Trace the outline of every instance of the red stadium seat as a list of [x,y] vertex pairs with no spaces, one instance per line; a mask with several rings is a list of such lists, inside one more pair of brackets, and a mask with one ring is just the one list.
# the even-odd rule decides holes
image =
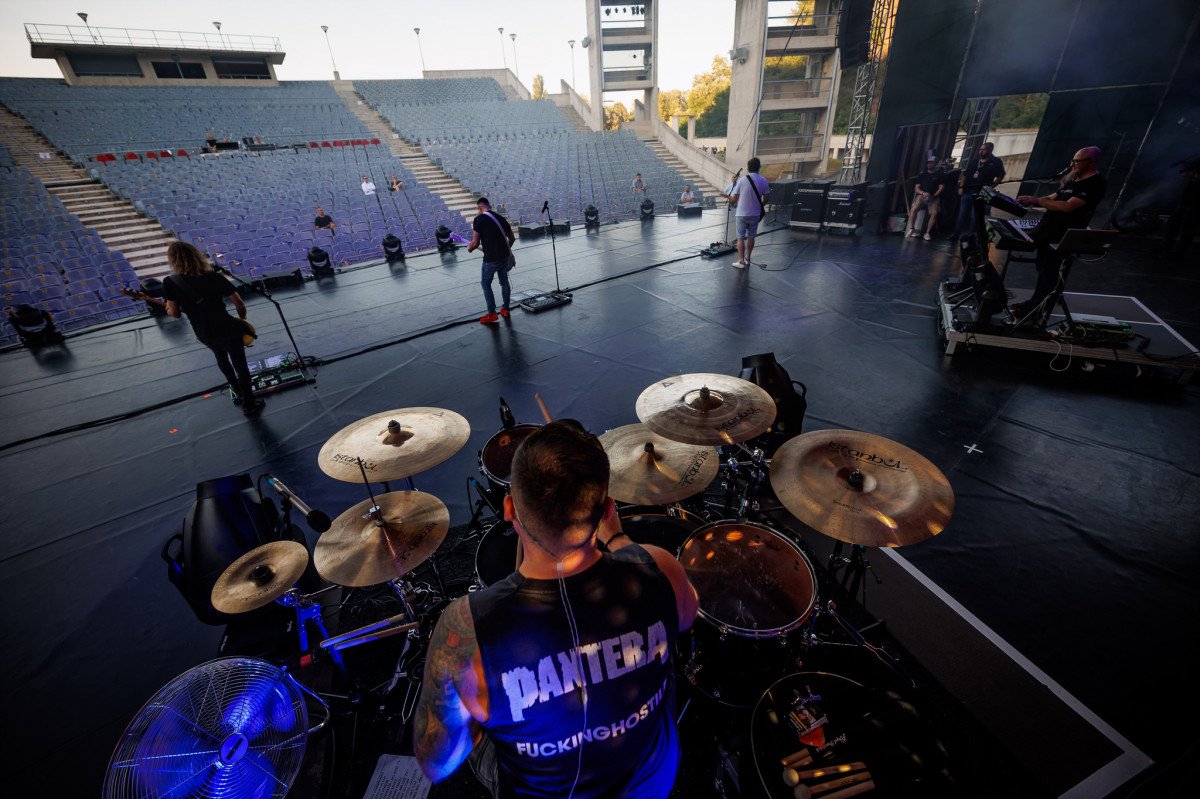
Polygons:
[[320,145],[316,142],[310,142],[309,145],[310,148],[318,148],[319,150]]
[[330,143],[328,141],[324,141],[321,143],[321,147],[326,148],[331,147]]
[[181,156],[191,158],[187,151],[183,149],[179,149],[176,153],[177,156]]
[[374,145],[378,145],[381,143],[379,139],[375,138],[371,138],[373,139],[370,139],[370,144]]
[[159,150],[159,154],[161,158],[168,158],[173,157],[169,150]]
[[148,158],[159,159],[159,155],[153,151],[148,151],[145,157]]
[[140,160],[138,156],[135,153],[129,152],[125,156],[125,160]]
[[344,142],[340,140],[336,140],[332,143],[334,147],[344,147]]

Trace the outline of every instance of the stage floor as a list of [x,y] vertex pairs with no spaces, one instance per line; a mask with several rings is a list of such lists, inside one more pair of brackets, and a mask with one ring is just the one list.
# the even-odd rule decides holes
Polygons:
[[[360,418],[391,409],[425,405],[453,409],[471,422],[471,439],[452,459],[416,477],[417,487],[445,501],[455,526],[469,517],[477,451],[500,427],[497,405],[503,395],[521,422],[540,422],[536,393],[555,416],[575,416],[596,432],[637,421],[633,403],[645,387],[663,377],[692,372],[738,373],[743,356],[770,351],[809,390],[805,431],[842,427],[884,435],[920,452],[944,472],[956,492],[956,514],[944,532],[927,542],[874,557],[881,568],[889,629],[1012,750],[1064,764],[1062,773],[1086,775],[1121,759],[1079,795],[1101,795],[1150,760],[1168,764],[1192,746],[1196,736],[1185,723],[1200,707],[1190,686],[1198,644],[1200,495],[1194,458],[1200,447],[1200,407],[1194,386],[1172,386],[1171,375],[1065,371],[1045,353],[981,349],[945,358],[937,330],[937,287],[958,269],[951,244],[895,236],[818,234],[765,224],[747,271],[696,254],[723,233],[724,219],[711,212],[696,220],[668,217],[558,236],[558,279],[575,301],[535,315],[518,310],[498,325],[480,326],[479,255],[429,254],[275,292],[303,355],[320,359],[316,383],[272,393],[261,416],[249,421],[215,388],[222,377],[185,322],[147,316],[70,338],[61,348],[0,353],[3,475],[1,575],[9,592],[3,623],[10,643],[0,682],[10,717],[3,736],[18,788],[52,784],[59,795],[95,795],[113,745],[144,701],[179,673],[215,656],[222,629],[201,624],[168,579],[158,550],[179,528],[199,481],[245,472],[272,472],[331,517],[366,498],[361,487],[328,479],[316,466],[316,453],[331,434]],[[1189,341],[1200,341],[1200,281],[1196,269],[1151,259],[1147,242],[1121,240],[1108,260],[1074,271],[1072,291],[1135,297]],[[1039,702],[1067,704],[1127,744],[1092,760],[1044,735]],[[549,239],[518,243],[514,292],[556,287]],[[246,296],[261,337],[248,354],[253,361],[293,350],[272,306],[260,297]],[[950,645],[963,618],[1000,652],[996,660]],[[1013,264],[1006,281],[1012,291],[1033,286],[1032,265]],[[1026,661],[1033,677],[992,676],[990,664]],[[1058,793],[1073,786],[1045,777],[1037,793]]]

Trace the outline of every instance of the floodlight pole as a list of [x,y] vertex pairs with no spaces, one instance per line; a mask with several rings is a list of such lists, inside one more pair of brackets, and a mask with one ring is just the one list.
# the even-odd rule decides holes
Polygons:
[[91,31],[90,26],[88,23],[88,14],[84,12],[78,12],[77,14],[84,22],[88,30],[90,38],[92,39],[93,43],[96,43],[96,39],[95,34]]
[[334,80],[340,80],[340,75],[337,69],[330,42],[328,35],[328,25],[322,25],[321,28],[325,35],[327,45],[331,58],[331,63],[333,67]]
[[423,57],[423,50],[421,46],[421,42],[419,37],[420,31],[419,27],[412,28],[413,29],[417,39],[419,53],[422,66],[422,73],[426,71],[425,64]]
[[575,87],[575,64],[573,54],[573,49],[576,41],[572,39],[567,41],[571,49],[572,82],[571,82],[572,90],[576,90]]
[[515,41],[517,34],[511,32],[510,37],[512,42],[512,46],[514,51],[514,71],[516,75],[518,82],[519,80],[519,67],[517,63],[517,55],[515,47]]
[[498,31],[500,36],[502,57],[502,63],[505,70],[507,70],[506,56],[503,45],[503,36],[504,28],[499,26]]

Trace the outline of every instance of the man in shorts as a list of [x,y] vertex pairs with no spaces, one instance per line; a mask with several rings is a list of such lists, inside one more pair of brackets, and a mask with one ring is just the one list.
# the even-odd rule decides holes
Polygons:
[[732,265],[736,268],[743,269],[749,264],[758,225],[764,213],[764,204],[770,190],[768,181],[759,174],[760,160],[756,157],[750,159],[747,166],[747,174],[738,180],[729,199],[736,205],[735,217],[736,223],[738,260]]

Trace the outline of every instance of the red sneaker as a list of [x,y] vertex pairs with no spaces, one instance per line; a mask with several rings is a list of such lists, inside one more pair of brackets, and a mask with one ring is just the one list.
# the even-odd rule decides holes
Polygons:
[[485,324],[496,323],[499,321],[499,317],[495,313],[490,313],[479,319],[479,323]]
[[510,310],[506,308],[502,308],[499,310],[499,314],[501,317],[508,318],[511,316]]

